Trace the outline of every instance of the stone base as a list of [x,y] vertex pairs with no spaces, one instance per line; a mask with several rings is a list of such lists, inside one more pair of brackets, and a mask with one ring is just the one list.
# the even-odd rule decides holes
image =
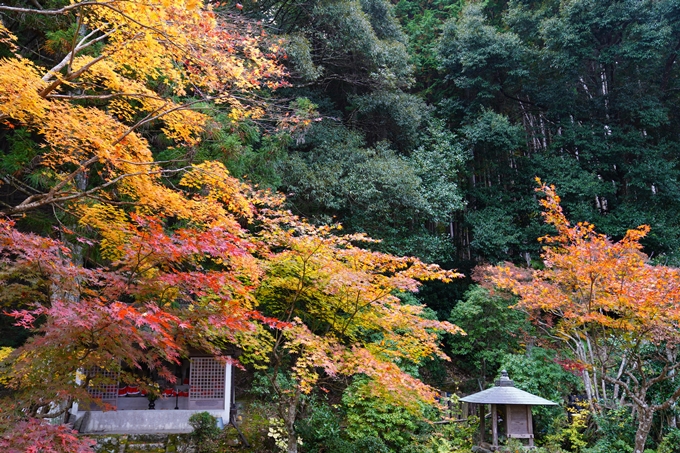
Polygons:
[[[75,427],[80,433],[103,434],[115,434],[180,433],[189,433],[193,430],[188,421],[190,416],[199,411],[191,410],[130,410],[126,411],[110,411],[106,412],[96,411],[78,412]],[[227,420],[229,415],[227,411],[219,411],[209,410],[208,412],[219,419]]]

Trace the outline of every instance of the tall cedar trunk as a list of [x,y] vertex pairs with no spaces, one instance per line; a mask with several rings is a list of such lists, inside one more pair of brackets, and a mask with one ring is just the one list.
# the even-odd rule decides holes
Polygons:
[[638,407],[638,427],[635,436],[635,446],[634,453],[644,453],[644,448],[647,438],[652,426],[654,411],[648,407]]

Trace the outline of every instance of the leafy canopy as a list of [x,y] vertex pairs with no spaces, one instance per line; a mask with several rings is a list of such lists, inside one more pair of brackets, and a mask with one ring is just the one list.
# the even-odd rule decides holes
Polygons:
[[[555,340],[568,346],[581,369],[591,411],[598,412],[608,405],[616,405],[621,391],[637,410],[638,423],[635,450],[642,453],[655,413],[671,406],[680,396],[680,387],[674,383],[674,375],[680,364],[675,358],[678,342],[677,327],[680,320],[680,269],[650,264],[639,242],[650,229],[644,225],[629,231],[617,243],[597,232],[592,224],[583,222],[572,225],[565,217],[554,187],[541,184],[540,190],[548,196],[541,201],[545,220],[556,229],[556,234],[541,238],[545,245],[543,255],[545,270],[524,270],[502,264],[492,271],[494,284],[501,288],[510,290],[520,297],[517,307],[527,310],[536,324]],[[671,385],[673,389],[659,400],[652,400],[660,385]]]

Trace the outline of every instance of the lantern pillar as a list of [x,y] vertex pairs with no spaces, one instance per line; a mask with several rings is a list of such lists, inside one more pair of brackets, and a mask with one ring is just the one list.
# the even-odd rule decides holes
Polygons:
[[492,444],[495,451],[498,447],[498,431],[497,408],[497,404],[491,404],[491,408],[492,430]]

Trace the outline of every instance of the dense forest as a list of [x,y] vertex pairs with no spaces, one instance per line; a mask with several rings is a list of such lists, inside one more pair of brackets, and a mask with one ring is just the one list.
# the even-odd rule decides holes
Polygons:
[[[0,320],[0,445],[9,451],[86,452],[91,444],[65,426],[74,402],[93,402],[89,387],[105,384],[81,371],[94,367],[118,371],[121,380],[139,381],[143,369],[173,380],[169,366],[197,348],[217,356],[238,351],[237,400],[244,405],[243,429],[253,452],[471,452],[479,419],[457,420],[457,397],[488,388],[505,368],[518,387],[560,404],[534,410],[536,442],[544,452],[680,452],[678,420],[680,317],[680,97],[680,4],[678,0],[244,0],[240,3],[193,0],[122,1],[11,0],[0,5],[0,304],[5,315]],[[204,440],[198,452],[249,450],[220,439]]]

